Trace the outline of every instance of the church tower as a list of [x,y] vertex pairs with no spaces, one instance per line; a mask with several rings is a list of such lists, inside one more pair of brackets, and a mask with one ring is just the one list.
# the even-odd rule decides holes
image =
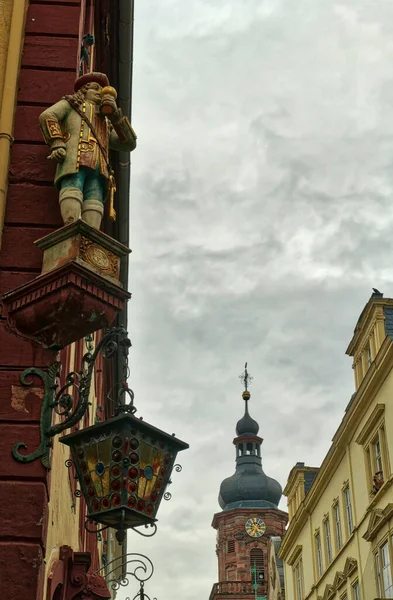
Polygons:
[[282,537],[288,520],[288,514],[277,508],[282,494],[282,489],[279,483],[265,474],[262,468],[261,452],[262,438],[258,436],[259,424],[249,415],[248,404],[251,395],[248,389],[251,378],[247,371],[247,362],[244,373],[241,377],[245,387],[242,397],[245,402],[245,413],[236,426],[236,436],[233,442],[236,448],[236,469],[234,474],[223,481],[220,486],[219,503],[222,511],[214,515],[212,525],[217,531],[216,553],[218,558],[218,583],[214,584],[210,596],[211,600],[267,600],[278,583],[274,569],[269,569],[270,563],[269,550],[271,546],[270,539],[277,536]]

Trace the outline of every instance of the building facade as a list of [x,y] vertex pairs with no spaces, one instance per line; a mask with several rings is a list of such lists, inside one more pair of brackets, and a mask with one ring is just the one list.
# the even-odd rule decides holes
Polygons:
[[298,462],[290,473],[284,492],[288,499],[289,525],[281,544],[278,555],[284,561],[286,600],[373,600],[393,597],[393,498],[391,460],[393,449],[393,299],[383,299],[383,294],[375,290],[361,314],[346,353],[353,358],[355,389],[327,454],[319,468],[310,467]]
[[[118,104],[126,115],[131,116],[131,98],[133,2],[120,0],[48,0],[44,1],[0,0],[0,296],[37,278],[41,273],[42,251],[33,243],[62,226],[57,193],[53,185],[55,165],[47,159],[49,152],[39,128],[39,114],[65,95],[72,93],[76,78],[92,71],[104,71],[118,92]],[[41,407],[47,390],[40,373],[45,373],[56,360],[62,367],[57,387],[64,385],[67,373],[80,370],[83,355],[96,346],[102,336],[102,330],[61,350],[45,349],[33,339],[22,337],[9,329],[4,309],[0,316],[0,560],[3,567],[0,579],[0,592],[4,597],[34,599],[60,597],[59,561],[81,573],[97,571],[113,558],[127,552],[114,541],[110,528],[100,536],[85,531],[86,504],[82,498],[75,498],[76,482],[73,467],[65,467],[71,452],[55,438],[49,453],[49,465],[45,465],[40,459],[25,463],[14,459],[12,448],[22,442],[20,453],[33,453],[40,446]],[[120,152],[113,159],[117,188],[116,199],[117,221],[113,223],[105,214],[102,230],[128,247],[130,155]],[[106,395],[121,378],[121,365],[112,360],[98,362],[89,397],[91,405],[79,427],[85,427],[111,414],[112,409]],[[120,278],[125,289],[128,283],[128,258],[121,261]],[[117,324],[126,326],[127,316],[125,311],[117,317]],[[26,369],[34,369],[27,381],[20,378]],[[53,425],[65,418],[55,414]]]
[[220,488],[219,501],[222,511],[214,515],[212,525],[217,531],[216,553],[218,558],[218,583],[214,583],[209,600],[228,600],[261,599],[273,598],[277,600],[282,599],[280,580],[276,575],[276,568],[271,569],[271,540],[283,535],[287,521],[287,514],[277,508],[282,494],[280,483],[265,474],[262,468],[261,450],[262,438],[258,437],[259,425],[250,415],[248,411],[249,392],[246,384],[246,391],[242,394],[245,401],[245,414],[238,422],[236,428],[236,436],[233,442],[236,448],[236,473],[223,481]]

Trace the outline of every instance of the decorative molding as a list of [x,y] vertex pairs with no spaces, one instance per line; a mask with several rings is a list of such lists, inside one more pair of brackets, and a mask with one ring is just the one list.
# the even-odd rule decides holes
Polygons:
[[80,245],[80,258],[84,261],[89,264],[99,273],[117,279],[118,277],[119,258],[113,253],[95,242],[84,236],[81,236]]
[[343,586],[347,579],[343,572],[339,571],[337,571],[334,578],[333,585],[336,590],[341,589],[339,588]]
[[347,578],[353,574],[357,569],[358,568],[357,561],[357,560],[351,557],[347,557],[344,567],[344,574]]
[[54,600],[59,597],[63,600],[110,600],[111,596],[104,578],[100,575],[88,572],[91,565],[91,553],[87,552],[74,552],[70,546],[60,546],[59,559],[54,563],[48,578],[47,591],[47,600]]
[[330,600],[334,597],[336,592],[334,587],[330,584],[327,584],[322,598],[324,599],[322,600]]
[[364,349],[365,341],[369,336],[376,325],[378,321],[384,321],[385,319],[383,311],[384,307],[392,307],[392,300],[388,298],[370,298],[367,304],[363,310],[357,322],[353,336],[346,351],[346,355],[357,357],[362,351]]
[[292,553],[288,559],[287,562],[291,567],[296,561],[300,555],[302,551],[303,546],[301,545],[297,545]]
[[348,487],[349,489],[349,479],[348,479],[344,481],[342,487],[342,489],[343,493]]
[[384,413],[385,409],[385,404],[377,404],[370,415],[360,433],[356,439],[356,443],[363,446],[368,439],[374,432],[374,430],[378,422],[381,418]]
[[369,522],[367,529],[363,537],[366,541],[370,541],[374,540],[377,534],[383,526],[393,515],[393,504],[389,503],[383,510],[376,508],[371,511]]

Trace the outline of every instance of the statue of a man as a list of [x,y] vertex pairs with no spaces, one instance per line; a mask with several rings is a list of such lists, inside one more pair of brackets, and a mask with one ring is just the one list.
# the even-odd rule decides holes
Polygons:
[[116,105],[116,91],[110,87],[106,74],[92,72],[77,78],[74,88],[75,94],[63,98],[40,115],[40,126],[45,140],[51,150],[50,158],[57,162],[55,185],[59,191],[59,200],[61,213],[64,224],[68,224],[80,218],[93,227],[99,229],[104,211],[104,200],[114,189],[114,179],[109,160],[109,149],[127,151],[131,152],[136,146],[136,136],[128,120]]

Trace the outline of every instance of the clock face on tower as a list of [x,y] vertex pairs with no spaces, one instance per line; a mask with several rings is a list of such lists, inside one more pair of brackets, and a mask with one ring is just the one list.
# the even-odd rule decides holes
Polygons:
[[257,537],[261,537],[264,533],[266,529],[266,525],[262,519],[258,518],[251,518],[246,522],[245,527],[246,531],[249,536],[257,538]]

